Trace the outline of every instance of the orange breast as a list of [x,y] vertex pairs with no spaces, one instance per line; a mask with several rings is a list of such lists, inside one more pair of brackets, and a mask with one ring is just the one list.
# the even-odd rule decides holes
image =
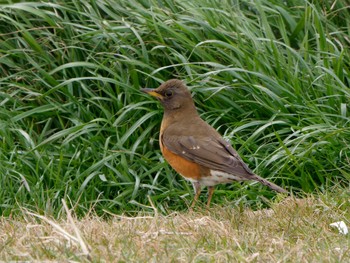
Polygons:
[[165,148],[160,139],[160,145],[161,151],[164,157],[174,170],[187,179],[192,180],[199,180],[201,177],[200,166],[197,164],[193,162],[189,161],[178,155]]

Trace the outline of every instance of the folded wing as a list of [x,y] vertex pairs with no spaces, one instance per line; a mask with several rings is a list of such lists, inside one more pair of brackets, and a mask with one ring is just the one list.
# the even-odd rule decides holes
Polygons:
[[208,137],[180,136],[172,136],[161,137],[162,142],[168,149],[176,154],[180,155],[188,160],[195,162],[211,169],[221,171],[235,175],[251,178],[254,174],[251,171],[228,142],[220,138]]

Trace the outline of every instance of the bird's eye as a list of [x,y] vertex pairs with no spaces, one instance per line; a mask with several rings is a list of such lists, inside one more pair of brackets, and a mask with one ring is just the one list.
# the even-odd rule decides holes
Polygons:
[[169,90],[165,91],[165,96],[169,98],[170,97],[173,95],[173,91]]

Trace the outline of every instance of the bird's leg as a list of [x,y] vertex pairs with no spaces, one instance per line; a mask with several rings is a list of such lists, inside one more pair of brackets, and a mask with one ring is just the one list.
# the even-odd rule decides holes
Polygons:
[[208,186],[208,193],[207,208],[211,207],[210,206],[210,205],[212,197],[215,187],[213,186]]
[[195,205],[198,199],[201,192],[201,186],[199,182],[194,182],[192,183],[195,193],[195,195],[190,208],[192,209]]

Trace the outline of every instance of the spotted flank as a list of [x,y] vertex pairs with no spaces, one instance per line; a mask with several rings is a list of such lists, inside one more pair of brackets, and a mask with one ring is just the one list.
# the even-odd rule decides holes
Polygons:
[[203,177],[199,180],[200,184],[204,186],[214,186],[218,184],[233,183],[231,182],[238,181],[243,181],[250,180],[247,178],[242,176],[238,176],[220,171],[211,170],[210,172],[211,176],[207,176]]

